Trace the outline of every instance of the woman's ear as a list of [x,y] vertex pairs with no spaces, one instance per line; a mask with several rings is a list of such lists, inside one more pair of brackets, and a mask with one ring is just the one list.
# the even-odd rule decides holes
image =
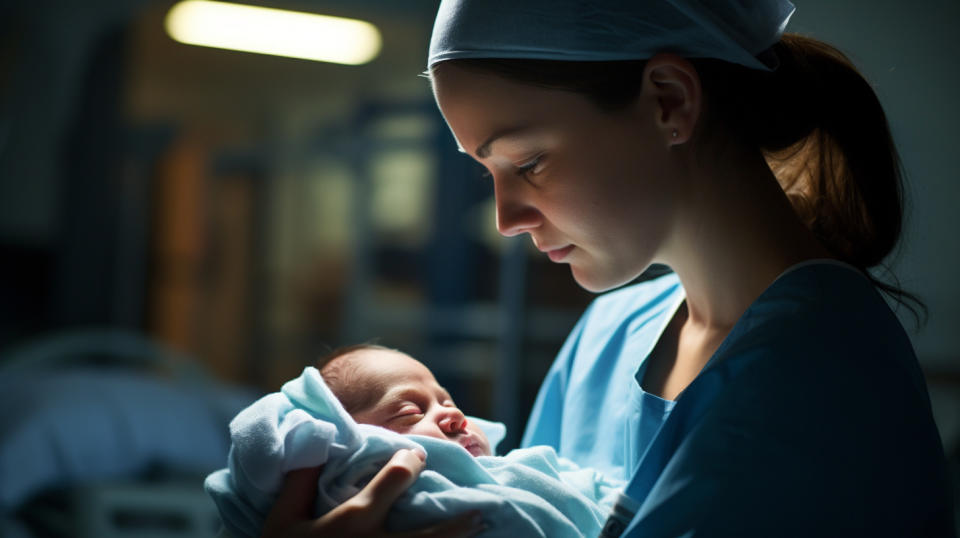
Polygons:
[[655,123],[662,132],[668,147],[685,143],[692,137],[700,115],[703,99],[700,78],[694,66],[687,60],[674,54],[661,53],[647,60],[644,71],[642,93],[657,101]]

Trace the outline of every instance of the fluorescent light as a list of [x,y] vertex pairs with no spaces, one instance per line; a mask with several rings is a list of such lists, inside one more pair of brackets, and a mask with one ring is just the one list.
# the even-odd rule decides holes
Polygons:
[[185,0],[173,6],[168,13],[165,22],[167,33],[176,41],[194,45],[353,65],[367,63],[377,55],[381,47],[381,38],[378,29],[370,23],[351,19],[208,0]]

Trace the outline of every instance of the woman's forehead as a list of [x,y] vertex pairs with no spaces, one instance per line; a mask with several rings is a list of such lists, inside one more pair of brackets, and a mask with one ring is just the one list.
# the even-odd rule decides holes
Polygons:
[[538,87],[508,80],[500,76],[456,67],[438,73],[434,76],[435,92],[438,104],[462,152],[481,159],[485,158],[496,140],[510,140],[521,141],[534,137],[542,137],[556,128],[583,120],[589,115],[596,113],[591,103],[583,97],[568,91]]
[[437,71],[433,77],[433,85],[435,94],[442,107],[445,103],[461,103],[473,106],[484,105],[496,105],[507,110],[522,110],[523,106],[534,103],[545,94],[556,93],[561,91],[507,79],[501,75],[464,67],[450,66],[449,68]]

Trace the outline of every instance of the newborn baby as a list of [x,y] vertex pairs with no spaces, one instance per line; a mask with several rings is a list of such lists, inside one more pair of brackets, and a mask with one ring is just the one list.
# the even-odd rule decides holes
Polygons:
[[439,385],[431,372],[423,364],[404,353],[377,345],[364,344],[342,349],[319,361],[317,367],[327,385],[357,423],[381,426],[398,433],[420,435],[450,441],[458,444],[474,456],[492,456],[490,443],[483,431],[460,411],[447,391]]
[[231,447],[227,467],[208,476],[204,486],[217,504],[228,537],[259,536],[267,513],[275,502],[286,472],[296,469],[321,466],[314,515],[319,517],[357,493],[399,448],[425,451],[425,467],[414,484],[394,503],[385,522],[390,532],[420,529],[468,511],[480,511],[487,529],[480,536],[581,537],[598,535],[624,483],[560,458],[552,447],[540,446],[514,450],[503,456],[492,456],[492,450],[505,433],[504,425],[464,416],[427,368],[406,354],[377,346],[362,345],[338,351],[285,384],[279,392],[266,395],[236,416],[230,423]]

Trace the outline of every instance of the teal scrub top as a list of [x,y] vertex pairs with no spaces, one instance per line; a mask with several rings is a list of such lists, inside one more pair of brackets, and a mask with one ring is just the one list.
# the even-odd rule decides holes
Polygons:
[[553,446],[561,456],[629,482],[625,490],[635,515],[622,536],[640,538],[676,536],[954,536],[953,509],[943,448],[932,417],[926,386],[911,345],[897,318],[864,275],[847,264],[822,259],[793,266],[770,285],[743,315],[695,380],[672,402],[641,390],[646,358],[686,296],[674,273],[605,294],[591,304],[565,343],[540,389],[522,444]]

